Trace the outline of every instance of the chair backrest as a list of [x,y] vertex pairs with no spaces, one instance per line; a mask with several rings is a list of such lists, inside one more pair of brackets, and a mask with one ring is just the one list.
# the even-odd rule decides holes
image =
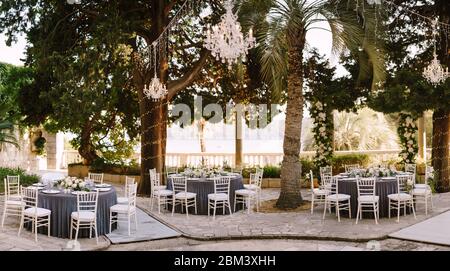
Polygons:
[[311,191],[313,191],[315,187],[314,186],[313,173],[311,169],[309,173],[311,187]]
[[152,168],[154,169],[149,169],[149,174],[151,180],[152,178],[152,177],[156,176],[157,173],[156,168]]
[[83,211],[87,211],[94,212],[96,215],[97,211],[98,201],[98,196],[99,192],[97,191],[95,192],[88,192],[78,193],[77,196],[77,211],[79,212]]
[[154,174],[151,174],[150,177],[151,189],[151,193],[153,193],[154,189],[154,187],[160,186],[160,174],[158,173]]
[[[38,189],[31,187],[22,187],[22,193],[21,191],[22,196],[21,200],[25,203],[25,207],[27,208],[32,207],[37,207],[38,205]],[[37,213],[37,208],[36,211]]]
[[242,167],[234,167],[236,168],[232,168],[231,171],[231,172],[240,174],[241,175],[242,175],[242,171],[243,171]]
[[258,181],[259,177],[258,177],[257,173],[250,173],[249,180],[249,184],[253,184],[256,185]]
[[349,165],[344,165],[345,171],[346,172],[350,172],[352,171],[360,168],[360,165],[358,164],[347,164]]
[[429,185],[428,184],[429,179],[434,177],[433,172],[434,172],[434,168],[430,166],[426,166],[425,175],[425,184]]
[[330,166],[326,166],[324,167],[320,167],[320,171],[319,172],[322,177],[322,174],[327,174],[332,175],[332,167]]
[[397,181],[398,193],[408,193],[408,185],[412,185],[413,183],[413,179],[412,175],[397,175],[396,177]]
[[264,170],[263,168],[257,168],[256,170],[256,174],[258,174],[258,176],[261,180],[263,178]]
[[104,174],[102,173],[88,173],[88,177],[89,179],[94,181],[94,183],[96,183],[103,184],[103,180]]
[[125,181],[124,194],[127,195],[128,193],[128,188],[131,184],[135,184],[135,178],[134,178],[127,176],[125,177]]
[[217,194],[221,193],[229,195],[230,187],[231,177],[226,176],[222,176],[220,177],[216,177],[213,179],[214,183],[214,193]]
[[405,163],[405,172],[413,173],[415,176],[416,172],[416,164],[411,164]]
[[187,192],[187,178],[184,176],[172,176],[171,179],[172,184],[172,188],[174,193],[175,194],[179,192]]
[[358,196],[364,195],[368,195],[375,196],[375,183],[376,179],[375,177],[371,177],[369,178],[358,178],[357,181],[357,186]]
[[128,209],[129,211],[132,207],[136,207],[137,195],[137,184],[135,183],[130,185],[129,185],[127,193],[128,203]]
[[333,180],[337,180],[337,178],[334,178],[330,175],[324,174],[322,179],[321,180],[321,189],[327,191],[327,194],[331,194],[334,191],[333,188],[336,190],[335,186],[334,188],[333,185]]
[[5,194],[7,199],[10,196],[16,195],[20,195],[20,177],[19,175],[15,176],[8,176],[10,175],[6,176],[5,187]]

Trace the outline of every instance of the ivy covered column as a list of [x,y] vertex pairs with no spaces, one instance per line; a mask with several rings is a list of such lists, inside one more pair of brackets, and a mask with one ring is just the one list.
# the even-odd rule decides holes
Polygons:
[[311,115],[313,119],[314,126],[313,131],[314,136],[316,153],[314,159],[314,163],[318,168],[327,166],[331,164],[331,159],[333,155],[333,149],[334,127],[333,117],[332,110],[328,107],[326,103],[322,103],[321,101],[312,102]]
[[398,131],[398,135],[400,140],[400,144],[402,149],[399,155],[401,158],[403,163],[415,163],[418,151],[417,134],[418,128],[416,124],[417,119],[413,118],[412,114],[405,113],[401,113],[400,116]]

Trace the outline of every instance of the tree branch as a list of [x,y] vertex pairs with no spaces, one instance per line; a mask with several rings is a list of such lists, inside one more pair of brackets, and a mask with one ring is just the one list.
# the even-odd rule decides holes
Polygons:
[[168,98],[169,100],[180,91],[189,86],[195,79],[197,75],[201,70],[206,62],[210,54],[209,50],[205,49],[202,49],[200,53],[200,57],[198,61],[194,64],[190,70],[179,79],[172,81],[168,82],[167,86],[168,92]]

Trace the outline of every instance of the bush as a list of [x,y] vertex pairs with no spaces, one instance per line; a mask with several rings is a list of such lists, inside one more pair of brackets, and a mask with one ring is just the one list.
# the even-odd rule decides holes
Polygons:
[[139,165],[135,163],[131,163],[127,165],[122,163],[116,163],[105,160],[107,159],[101,158],[97,158],[90,166],[90,172],[97,173],[117,174],[124,175],[140,175],[140,165]]
[[349,154],[347,155],[337,155],[332,158],[333,174],[336,174],[341,173],[345,171],[345,169],[344,165],[349,164],[358,164],[362,167],[368,167],[369,165],[370,160],[368,155],[364,154]]
[[31,174],[26,174],[25,170],[18,168],[1,168],[0,166],[0,192],[4,193],[4,183],[3,179],[8,175],[13,176],[19,175],[20,177],[20,185],[27,186],[32,185],[30,184],[36,183],[40,181],[40,177],[37,175]]

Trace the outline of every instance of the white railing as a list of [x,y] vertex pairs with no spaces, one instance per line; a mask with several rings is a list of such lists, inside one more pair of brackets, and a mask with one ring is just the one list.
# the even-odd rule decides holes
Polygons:
[[[234,153],[166,153],[166,165],[172,167],[178,167],[186,165],[198,166],[202,163],[202,159],[206,164],[213,166],[221,166],[225,163],[234,167],[234,161],[235,157]],[[245,165],[257,165],[261,166],[270,165],[276,165],[282,163],[283,153],[243,153],[243,161]],[[372,163],[374,163],[391,160],[397,160],[400,150],[365,150],[363,151],[336,151],[334,155],[364,154],[368,155]],[[82,158],[77,151],[63,151],[62,167],[67,168],[67,164],[81,162]],[[314,157],[315,153],[314,151],[304,151],[306,152],[301,152],[300,157],[305,158],[310,158]],[[140,162],[140,154],[137,153],[133,156]],[[427,149],[427,157],[430,157],[431,149]]]

